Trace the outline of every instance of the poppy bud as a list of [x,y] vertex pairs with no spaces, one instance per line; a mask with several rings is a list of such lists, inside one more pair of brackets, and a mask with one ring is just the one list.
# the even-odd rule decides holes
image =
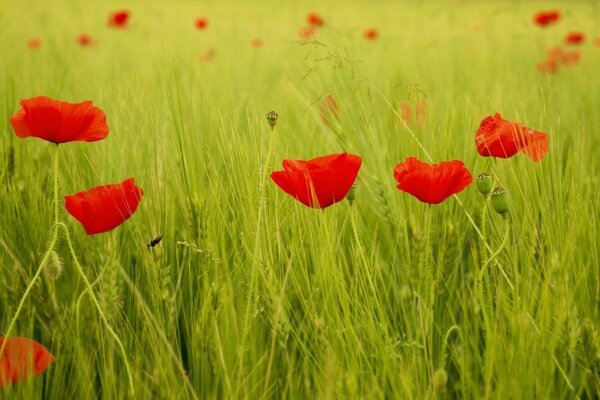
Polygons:
[[433,383],[434,389],[439,391],[445,389],[447,384],[448,378],[447,372],[442,368],[440,368],[434,372],[433,381]]
[[498,187],[494,189],[491,195],[491,202],[493,207],[496,212],[504,216],[508,213],[509,209],[509,199],[508,192],[504,188]]
[[346,198],[350,204],[351,206],[355,198],[356,194],[357,185],[355,184],[353,184],[348,192],[346,196]]
[[61,260],[57,253],[53,249],[49,254],[44,266],[44,271],[47,277],[55,280],[59,277],[63,270],[63,265]]
[[493,183],[491,175],[490,175],[486,173],[481,173],[481,174],[477,176],[477,180],[476,181],[478,190],[483,196],[487,196],[492,190],[492,187]]
[[268,122],[271,127],[271,129],[274,129],[275,125],[279,116],[274,110],[266,114],[266,117]]

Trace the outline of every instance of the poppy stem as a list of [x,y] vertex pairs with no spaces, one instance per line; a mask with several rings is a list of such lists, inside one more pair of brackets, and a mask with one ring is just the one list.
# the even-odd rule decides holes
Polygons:
[[65,237],[69,248],[70,253],[77,270],[85,283],[86,289],[100,316],[107,329],[116,341],[121,353],[130,384],[130,392],[132,396],[136,395],[132,376],[126,352],[123,344],[116,333],[112,328],[101,307],[93,291],[92,285],[91,285],[80,264],[74,249],[67,226],[64,223],[60,222],[56,226],[62,227],[65,233]]
[[52,228],[51,240],[48,248],[38,267],[37,271],[25,291],[4,335],[5,339],[0,347],[0,361],[2,358],[2,354],[18,318],[21,312],[25,302],[35,284],[39,278],[46,265],[46,263],[58,240],[58,224],[54,224]]
[[[240,380],[247,379],[244,375],[244,356],[247,339],[250,330],[251,316],[253,313],[255,297],[256,297],[257,275],[262,267],[261,236],[265,207],[264,193],[268,170],[273,151],[276,131],[274,124],[270,133],[266,158],[261,172],[259,184],[259,200],[255,241],[252,262],[252,268],[250,271],[250,280],[247,297],[247,301],[241,340],[238,358],[239,376]],[[265,376],[265,387],[268,387],[270,379],[270,372]]]
[[59,144],[56,144],[56,148],[54,160],[54,172],[53,170],[54,176],[54,224],[57,224],[59,221],[59,193],[58,186],[59,164]]
[[488,202],[489,196],[485,196],[484,199],[484,203],[481,214],[481,230],[482,236],[481,238],[484,244],[488,243],[487,242],[486,227],[487,220],[487,216]]
[[480,280],[483,277],[489,264],[497,258],[506,247],[509,241],[510,233],[510,228],[509,219],[508,215],[504,215],[503,217],[505,221],[505,228],[503,240],[500,246],[490,257],[485,263],[482,268],[480,274]]

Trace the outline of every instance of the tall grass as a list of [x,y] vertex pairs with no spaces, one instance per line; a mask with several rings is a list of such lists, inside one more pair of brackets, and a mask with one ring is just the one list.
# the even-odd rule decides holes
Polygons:
[[[125,344],[133,372],[137,398],[597,398],[600,393],[600,325],[599,164],[600,49],[584,43],[581,65],[547,77],[534,70],[546,48],[558,44],[568,28],[599,36],[600,7],[594,2],[554,2],[564,13],[564,22],[542,31],[530,21],[543,2],[345,2],[333,0],[318,4],[197,4],[193,2],[103,2],[99,4],[25,0],[1,4],[0,117],[0,328],[4,332],[44,252],[52,222],[52,146],[37,139],[19,140],[7,122],[21,99],[42,95],[69,101],[91,99],[106,112],[112,132],[104,142],[61,144],[60,193],[64,195],[133,176],[146,193],[133,219],[109,233],[89,237],[71,216],[60,210],[75,239],[75,249],[109,320]],[[0,391],[0,398],[127,398],[128,380],[117,346],[98,316],[70,259],[65,241],[57,249],[66,267],[59,279],[44,278],[35,288],[17,324],[15,335],[33,337],[49,348],[58,360],[43,376]],[[423,149],[436,161],[463,159],[474,175],[488,171],[511,195],[509,244],[482,275],[481,268],[500,244],[505,227],[501,216],[488,214],[488,250],[476,232],[484,202],[474,185],[440,205],[430,207],[395,189],[392,168],[409,155],[427,159]],[[321,211],[304,207],[266,180],[262,199],[260,181],[285,158],[310,158],[345,150],[364,158],[353,205],[343,202]],[[484,159],[475,152],[474,134],[482,117],[496,112],[549,134],[550,152],[537,165],[522,154],[507,160]],[[405,100],[426,102],[427,120],[408,129],[399,119],[399,103]],[[297,40],[306,13],[316,8],[327,22],[314,41]],[[132,25],[123,32],[107,29],[104,18],[113,8],[131,8]],[[330,92],[339,104],[339,120],[329,127],[319,119],[319,102]],[[270,130],[264,115],[273,108],[279,113],[270,162],[266,165]],[[85,30],[99,42],[96,48],[79,49],[73,38]],[[360,31],[374,25],[382,32],[376,42],[363,41]],[[210,29],[199,33],[192,25],[196,15],[210,18]],[[34,52],[24,45],[29,36],[42,37],[43,46]],[[198,56],[214,47],[214,61],[201,63]],[[434,378],[442,368],[449,376],[444,388]],[[254,50],[249,43],[253,37],[263,38],[266,46]],[[150,249],[146,244],[159,233],[163,242]]]

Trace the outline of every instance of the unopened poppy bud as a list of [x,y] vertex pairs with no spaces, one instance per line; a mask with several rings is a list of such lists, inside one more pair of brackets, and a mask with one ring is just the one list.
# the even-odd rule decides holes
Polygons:
[[483,196],[487,196],[492,190],[493,181],[491,175],[490,175],[486,173],[481,173],[483,174],[478,175],[476,181],[478,190]]
[[509,209],[509,199],[508,192],[504,188],[498,187],[494,189],[491,195],[491,202],[493,207],[495,211],[503,216],[508,213]]
[[63,265],[61,260],[57,253],[53,249],[49,254],[44,266],[44,271],[47,277],[51,278],[55,280],[59,277],[63,270]]
[[447,384],[448,378],[447,372],[442,368],[435,370],[433,377],[433,385],[435,390],[440,391],[445,389]]
[[279,116],[274,110],[266,114],[266,117],[268,122],[271,127],[271,129],[274,129],[275,125]]
[[356,184],[353,184],[348,192],[346,196],[346,198],[350,204],[351,206],[356,196],[356,192],[357,186]]

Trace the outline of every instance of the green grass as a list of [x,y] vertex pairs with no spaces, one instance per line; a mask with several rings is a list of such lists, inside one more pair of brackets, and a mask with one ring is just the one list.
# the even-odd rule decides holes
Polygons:
[[[226,5],[152,1],[88,2],[14,0],[1,4],[0,67],[0,332],[4,332],[46,249],[53,218],[52,191],[53,146],[37,139],[18,140],[8,122],[20,99],[41,95],[69,101],[92,100],[106,112],[112,133],[98,143],[71,143],[60,146],[60,196],[133,176],[146,193],[134,217],[110,233],[90,237],[70,215],[60,210],[86,273],[109,320],[124,343],[139,399],[232,398],[403,398],[528,399],[597,398],[600,394],[600,273],[599,214],[600,50],[591,43],[599,34],[600,5],[592,1],[551,3],[563,11],[563,22],[543,30],[532,25],[531,17],[548,3],[490,1],[374,2],[332,0],[302,4],[232,2]],[[57,248],[66,268],[57,281],[45,277],[36,284],[17,323],[14,335],[32,337],[50,349],[58,361],[42,376],[0,391],[0,398],[127,398],[128,380],[118,348],[101,321],[70,258],[65,240]],[[392,168],[409,155],[428,160],[423,148],[436,161],[462,159],[474,175],[489,171],[511,194],[510,242],[480,280],[481,269],[490,255],[476,232],[484,201],[474,185],[441,205],[429,207],[395,188]],[[264,115],[274,108],[279,114],[268,172],[279,168],[282,158],[306,159],[345,150],[363,157],[355,203],[342,202],[322,211],[305,208],[267,180],[260,196],[270,131]],[[482,117],[495,113],[549,134],[550,153],[538,164],[521,154],[507,160],[484,159],[477,154],[473,137]],[[571,28],[587,33],[580,65],[545,77],[534,68]],[[427,103],[427,120],[410,131],[398,119],[398,105],[403,101]],[[312,9],[324,15],[326,25],[313,42],[299,43],[297,32]],[[318,104],[330,92],[338,102],[340,119],[331,128],[320,121]],[[124,31],[109,30],[104,23],[109,10],[131,8],[132,25]],[[504,234],[503,220],[492,212],[488,217],[488,246],[495,252]],[[86,31],[99,42],[97,48],[79,49],[73,37]],[[444,390],[434,389],[433,376],[442,367],[449,377]],[[369,43],[361,37],[363,27],[378,27],[380,39]],[[193,19],[206,14],[211,24],[205,33],[194,30]],[[24,43],[34,35],[44,40],[41,48],[32,52]],[[202,64],[197,57],[214,47],[214,61]],[[265,47],[254,50],[248,42],[256,36],[265,40]],[[164,240],[152,250],[145,245],[160,232]]]

